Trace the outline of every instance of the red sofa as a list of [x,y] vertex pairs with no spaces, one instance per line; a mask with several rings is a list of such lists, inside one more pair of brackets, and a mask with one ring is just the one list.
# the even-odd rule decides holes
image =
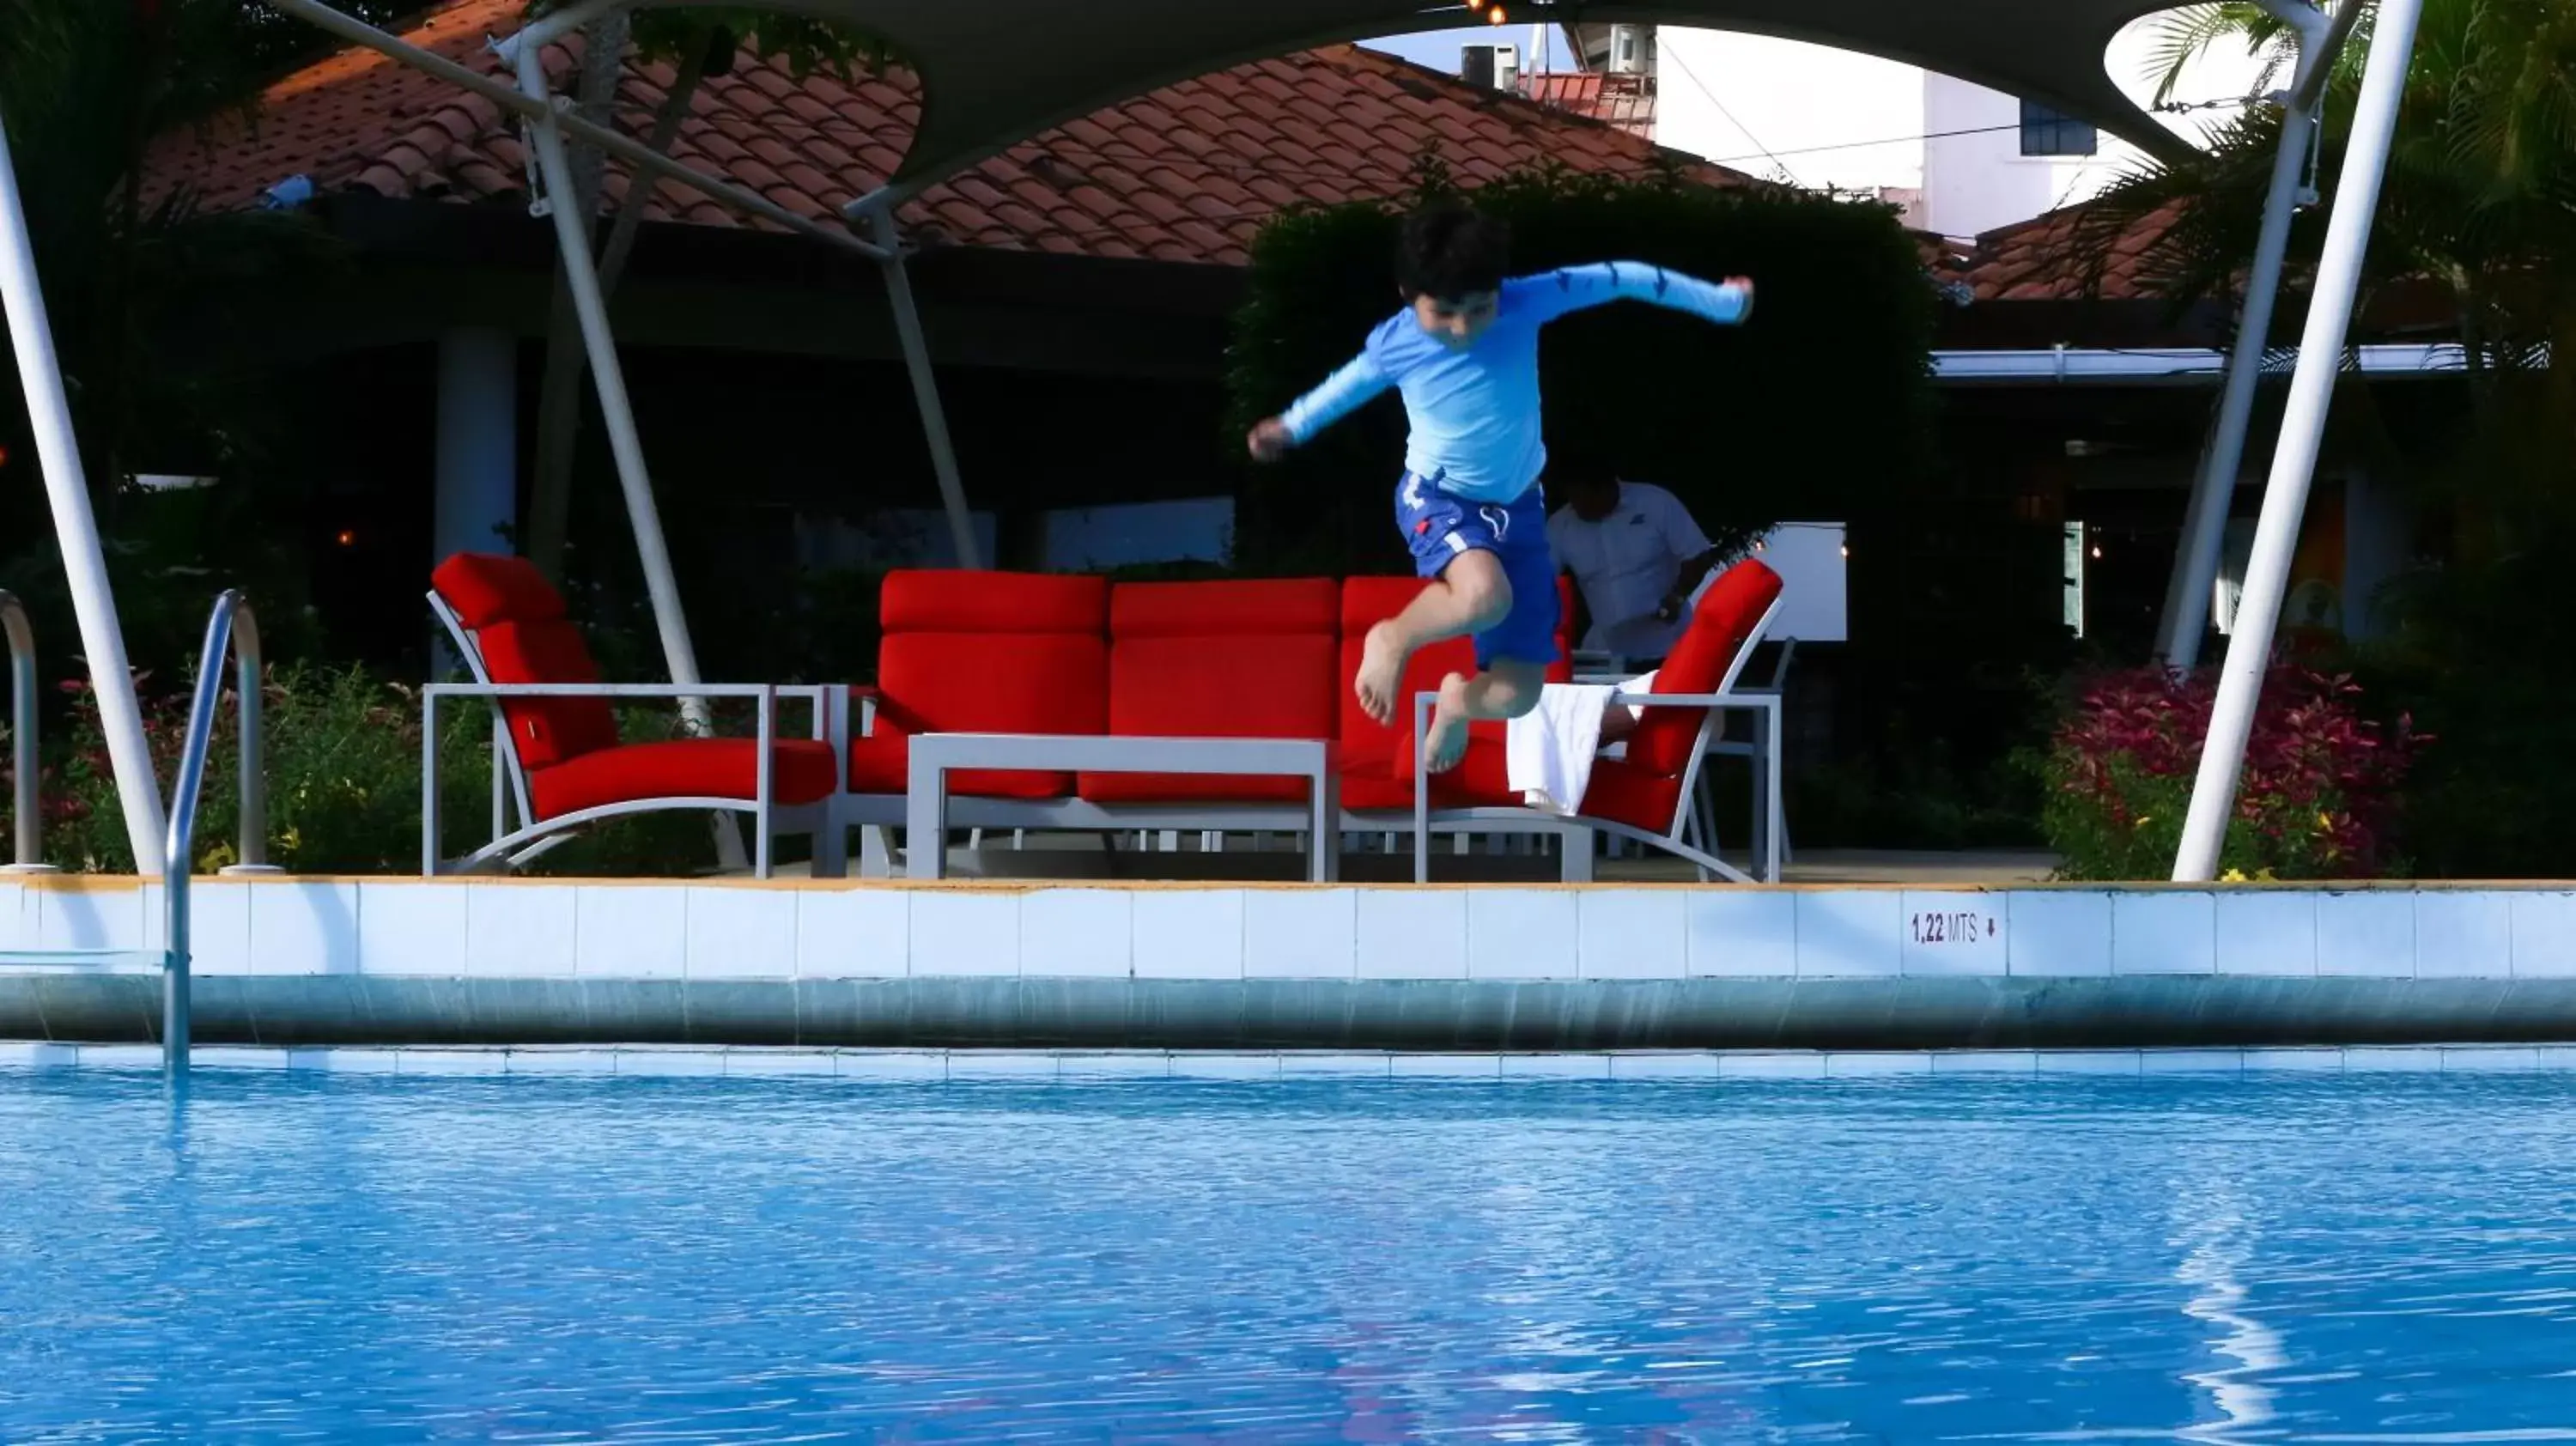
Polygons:
[[[878,684],[854,691],[865,707],[851,744],[850,793],[897,797],[905,791],[906,736],[928,731],[1327,739],[1337,743],[1345,808],[1356,811],[1410,808],[1409,707],[1390,729],[1365,717],[1351,687],[1367,630],[1408,603],[1424,583],[1408,577],[1109,583],[1099,578],[983,571],[921,570],[890,572],[883,585]],[[1296,780],[1143,774],[1002,773],[966,770],[951,780],[957,799],[1087,802],[1105,809],[1208,804],[1300,804],[1305,790]],[[1404,692],[1435,689],[1445,673],[1473,668],[1472,646],[1460,638],[1422,651],[1407,663]],[[1492,751],[1499,769],[1502,724],[1475,724],[1475,751]],[[1561,627],[1551,679],[1571,677],[1570,639]]]
[[[1361,712],[1351,686],[1368,628],[1401,609],[1425,584],[1404,576],[1111,584],[1097,578],[981,571],[925,570],[890,572],[883,585],[878,684],[855,692],[864,706],[852,738],[845,820],[857,827],[900,823],[909,734],[931,731],[1328,739],[1336,743],[1343,807],[1355,828],[1408,826],[1415,793],[1411,697],[1472,666],[1472,644],[1460,638],[1424,650],[1408,662],[1395,727],[1380,726]],[[1302,817],[1305,786],[1295,779],[968,771],[951,778],[952,821],[989,828],[1290,828]],[[1673,835],[1705,708],[1650,709],[1631,759],[1599,764],[1585,813],[1659,842]],[[1657,681],[1659,692],[1687,695],[1719,692],[1778,596],[1779,578],[1759,562],[1745,562],[1708,589],[1691,633]],[[1430,781],[1430,806],[1439,811],[1517,809],[1521,800],[1505,786],[1503,723],[1476,723],[1463,765]],[[1571,627],[1561,622],[1550,680],[1571,678]]]

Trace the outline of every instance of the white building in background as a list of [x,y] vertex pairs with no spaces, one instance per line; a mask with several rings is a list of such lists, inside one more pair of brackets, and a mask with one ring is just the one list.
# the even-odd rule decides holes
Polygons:
[[[1570,47],[1555,33],[1530,40],[1534,27],[1495,33],[1505,53],[1470,41],[1462,74],[1641,130],[1662,146],[1806,188],[1875,195],[1902,208],[1908,225],[1955,238],[1974,237],[2089,198],[2145,157],[2134,146],[2037,105],[1917,67],[1794,41],[1695,28],[1597,25],[1577,27]],[[2177,85],[2173,100],[2195,109],[2157,116],[2168,128],[2198,143],[2261,79],[2258,63],[2228,47],[2203,55]],[[2111,78],[2143,106],[2153,99],[2150,63],[2158,17],[2150,15],[2122,32],[2104,59]],[[1615,116],[1607,113],[1605,89],[1643,90],[1646,103]],[[1577,67],[1603,79],[1578,88],[1561,83]]]

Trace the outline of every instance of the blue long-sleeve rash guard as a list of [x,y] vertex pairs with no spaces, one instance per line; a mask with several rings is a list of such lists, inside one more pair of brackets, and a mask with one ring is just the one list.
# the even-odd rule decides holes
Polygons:
[[1747,292],[1636,262],[1619,261],[1564,268],[1504,282],[1494,319],[1466,346],[1454,346],[1425,331],[1409,308],[1375,327],[1359,355],[1290,407],[1280,419],[1297,445],[1393,385],[1401,391],[1409,418],[1407,469],[1451,493],[1478,502],[1510,502],[1530,488],[1545,468],[1537,365],[1539,329],[1548,322],[1576,311],[1627,298],[1685,311],[1721,324],[1738,324],[1750,308]]

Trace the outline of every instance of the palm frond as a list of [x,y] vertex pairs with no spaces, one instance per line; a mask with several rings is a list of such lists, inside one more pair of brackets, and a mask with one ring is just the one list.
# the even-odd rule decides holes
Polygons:
[[2291,48],[2290,33],[2283,23],[2250,0],[2213,0],[2172,10],[2156,21],[2145,67],[2145,76],[2156,81],[2151,103],[2161,106],[2171,101],[2178,83],[2192,63],[2221,41],[2241,41],[2247,55],[2265,55],[2265,84],[2282,63],[2282,54]]

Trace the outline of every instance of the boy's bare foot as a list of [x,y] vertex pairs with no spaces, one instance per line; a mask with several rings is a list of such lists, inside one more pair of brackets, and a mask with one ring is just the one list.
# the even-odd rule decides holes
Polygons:
[[1452,672],[1442,682],[1423,746],[1427,772],[1434,775],[1447,772],[1461,764],[1467,746],[1469,717],[1467,696],[1468,678]]
[[1363,656],[1354,680],[1355,693],[1363,713],[1382,726],[1394,726],[1396,694],[1400,687],[1404,656],[1398,647],[1392,618],[1374,624],[1365,636]]

